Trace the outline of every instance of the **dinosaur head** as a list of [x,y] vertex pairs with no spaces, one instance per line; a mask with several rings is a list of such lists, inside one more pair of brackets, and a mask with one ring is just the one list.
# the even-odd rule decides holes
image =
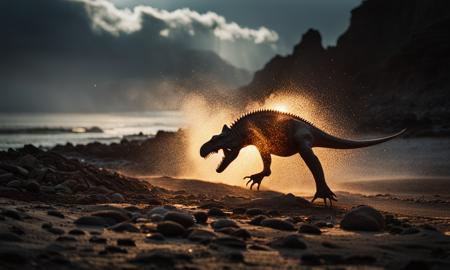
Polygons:
[[212,137],[208,142],[204,143],[200,149],[200,157],[206,158],[213,153],[218,153],[219,150],[223,150],[224,156],[221,162],[218,166],[216,170],[219,173],[223,172],[228,166],[238,155],[241,148],[239,138],[231,130],[228,126],[224,125],[221,133]]

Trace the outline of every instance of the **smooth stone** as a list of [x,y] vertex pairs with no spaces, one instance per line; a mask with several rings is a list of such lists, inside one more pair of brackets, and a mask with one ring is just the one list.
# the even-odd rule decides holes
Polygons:
[[385,221],[383,215],[377,210],[369,206],[362,205],[364,206],[359,206],[354,208],[347,213],[345,215],[341,221],[340,225],[342,229],[346,230],[355,231],[380,231],[384,229],[385,225]]
[[239,228],[239,227],[236,223],[236,222],[230,219],[219,219],[211,223],[211,227],[216,230],[219,229],[225,228],[226,227],[230,227]]
[[137,227],[130,223],[126,222],[121,222],[123,223],[119,223],[108,228],[116,232],[127,232],[136,233],[141,231],[137,228]]
[[195,222],[194,217],[190,214],[185,213],[181,212],[169,211],[171,212],[166,213],[164,217],[164,220],[167,221],[173,221],[178,223],[187,228],[191,227]]
[[249,222],[249,224],[257,226],[260,226],[262,221],[265,219],[269,218],[268,217],[264,215],[259,215],[255,217]]
[[227,236],[223,237],[219,237],[212,240],[210,244],[214,246],[218,245],[219,246],[224,246],[230,248],[239,249],[243,250],[246,249],[246,243],[242,240],[234,237],[230,237]]
[[251,238],[251,235],[247,230],[243,229],[238,229],[231,233],[232,236],[246,240],[247,239]]
[[159,206],[152,208],[149,212],[148,210],[147,215],[151,217],[152,215],[157,214],[163,216],[168,212],[171,211],[175,211],[176,209],[176,207],[169,205],[165,205],[163,206]]
[[129,217],[123,212],[116,210],[104,210],[100,211],[97,211],[90,214],[93,216],[95,216],[99,217],[109,220],[113,223],[111,225],[129,220]]
[[104,238],[96,236],[92,236],[89,240],[89,242],[94,243],[100,244],[104,244],[108,241]]
[[189,233],[188,238],[190,241],[203,243],[205,244],[210,242],[215,238],[218,236],[213,232],[201,229],[194,229]]
[[47,210],[47,214],[51,216],[53,216],[64,219],[65,218],[64,214],[63,214],[60,212],[56,210],[49,210],[48,212]]
[[249,216],[253,216],[262,215],[264,214],[264,211],[262,209],[256,208],[250,208],[249,210],[248,208],[245,214]]
[[77,241],[76,238],[75,238],[71,236],[59,236],[56,240],[56,241],[63,242],[75,242]]
[[303,254],[301,257],[301,264],[306,265],[321,265],[324,263],[322,259],[318,255],[314,254]]
[[73,229],[68,232],[68,233],[72,235],[85,235],[85,232],[83,230],[77,229]]
[[208,216],[205,212],[201,211],[198,211],[193,214],[197,223],[202,224],[206,224],[207,220],[208,220]]
[[0,174],[0,184],[6,184],[11,181],[14,180],[14,175],[11,173],[4,173]]
[[120,203],[125,201],[125,199],[123,195],[119,193],[114,193],[110,195],[110,198],[112,202],[116,203]]
[[20,180],[13,180],[9,182],[8,182],[6,186],[12,188],[18,189],[22,187],[23,182]]
[[158,222],[163,221],[164,218],[165,217],[159,214],[153,214],[150,216],[150,220],[154,222]]
[[117,245],[124,246],[136,246],[135,241],[133,239],[125,238],[123,239],[117,239]]
[[270,242],[270,246],[282,248],[293,249],[306,249],[307,247],[303,240],[297,235],[287,235],[289,236],[279,238],[274,240]]
[[247,209],[246,208],[238,207],[239,208],[235,208],[232,210],[233,214],[238,215],[246,214],[245,213]]
[[178,223],[177,223],[173,221],[163,221],[157,225],[157,231],[164,235],[164,236],[171,237],[176,237],[184,235],[186,231],[184,227]]
[[24,186],[24,188],[28,191],[35,193],[39,193],[40,189],[40,185],[35,181],[31,181],[27,182]]
[[179,252],[172,251],[165,249],[161,250],[152,250],[144,252],[139,254],[134,258],[130,260],[130,262],[139,264],[143,264],[147,265],[152,264],[157,265],[161,269],[172,269],[176,263],[181,262],[188,262],[192,261],[192,256],[188,254]]
[[0,241],[11,242],[20,242],[23,240],[20,237],[13,233],[7,232],[1,232],[0,235]]
[[301,233],[312,234],[320,235],[322,233],[319,227],[316,226],[312,224],[306,223],[302,223],[299,229],[300,234]]
[[146,235],[146,239],[150,240],[163,241],[165,239],[163,235],[160,233],[150,233]]
[[29,259],[29,256],[26,251],[25,251],[21,248],[16,248],[4,247],[0,246],[0,261],[3,262],[14,264],[24,264],[28,263]]
[[125,249],[120,247],[114,246],[106,246],[104,250],[105,252],[110,253],[127,253],[129,252]]
[[101,217],[97,216],[83,216],[74,221],[75,224],[81,226],[92,226],[105,227],[109,226],[111,222]]
[[262,220],[260,224],[261,226],[268,227],[279,230],[291,231],[295,230],[295,228],[293,224],[280,219],[272,218],[269,218]]
[[15,219],[20,221],[24,219],[24,214],[19,212],[19,211],[12,209],[3,209],[1,213],[4,216]]
[[210,209],[209,209],[207,213],[208,216],[212,216],[221,217],[227,216],[226,215],[221,209],[214,207]]
[[47,231],[51,233],[56,235],[60,235],[64,234],[64,230],[60,228],[52,227],[48,228]]

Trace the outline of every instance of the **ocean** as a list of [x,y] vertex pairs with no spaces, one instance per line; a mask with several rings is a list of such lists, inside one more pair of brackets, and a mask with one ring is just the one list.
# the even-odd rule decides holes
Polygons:
[[118,142],[127,136],[142,133],[151,136],[156,134],[158,130],[171,131],[175,131],[184,126],[184,122],[180,111],[149,111],[147,112],[86,114],[88,113],[28,113],[0,114],[0,150],[5,150],[9,148],[17,148],[21,147],[25,144],[31,144],[48,148],[60,144],[72,143],[73,144],[84,144],[96,141],[104,143]]

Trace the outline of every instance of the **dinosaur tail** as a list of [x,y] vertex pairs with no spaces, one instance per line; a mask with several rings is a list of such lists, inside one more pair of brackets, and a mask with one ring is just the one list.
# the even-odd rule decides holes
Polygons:
[[316,147],[323,147],[337,149],[352,149],[366,147],[382,143],[390,140],[403,134],[406,130],[405,128],[399,132],[392,135],[380,138],[373,139],[367,140],[352,140],[342,139],[331,135],[326,133],[322,133],[317,141],[314,145]]

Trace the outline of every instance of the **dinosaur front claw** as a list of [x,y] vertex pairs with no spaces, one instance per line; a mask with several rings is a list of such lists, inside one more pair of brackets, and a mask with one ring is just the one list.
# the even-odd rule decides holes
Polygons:
[[247,187],[251,182],[250,189],[252,190],[253,187],[256,183],[257,185],[257,190],[259,190],[261,182],[264,177],[264,176],[259,174],[255,174],[253,175],[244,177],[243,179],[249,179],[246,184]]
[[323,198],[325,206],[327,206],[327,199],[328,199],[330,203],[330,207],[332,207],[332,201],[337,201],[337,197],[328,187],[327,189],[319,190],[316,193],[311,201],[312,202],[319,198]]

